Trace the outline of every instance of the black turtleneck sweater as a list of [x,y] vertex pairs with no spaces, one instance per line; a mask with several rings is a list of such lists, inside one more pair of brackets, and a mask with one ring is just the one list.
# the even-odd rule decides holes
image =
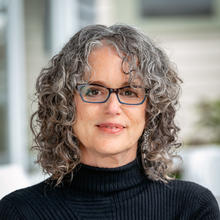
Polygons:
[[194,183],[175,180],[171,181],[167,184],[161,182],[149,180],[144,174],[141,168],[140,161],[136,160],[128,164],[117,168],[99,168],[81,164],[71,183],[65,182],[58,187],[53,187],[44,182],[38,184],[24,189],[18,190],[4,197],[0,202],[0,220],[57,220],[65,220],[97,220],[179,220],[195,220],[199,219],[206,220],[215,220],[220,219],[218,204],[211,192],[207,189]]

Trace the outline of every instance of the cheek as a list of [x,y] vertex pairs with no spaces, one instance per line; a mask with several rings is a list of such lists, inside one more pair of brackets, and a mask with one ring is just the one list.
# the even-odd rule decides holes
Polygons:
[[77,104],[76,109],[76,119],[73,125],[73,129],[74,133],[80,142],[86,138],[86,134],[87,133],[84,131],[89,129],[85,129],[87,125],[86,122],[87,120],[88,122],[88,118],[86,118],[87,114],[85,113],[85,109],[81,107],[81,104]]
[[76,120],[74,125],[75,129],[80,128],[78,127],[82,127],[84,128],[90,126],[95,120],[98,115],[99,115],[97,111],[100,109],[99,106],[93,105],[83,102],[80,98],[81,97],[77,97],[75,100],[76,108]]
[[87,110],[85,109],[87,109],[85,105],[87,103],[84,103],[78,95],[74,97],[74,100],[76,108],[75,107],[76,111],[76,123],[78,123],[78,122],[83,120],[86,115],[87,115],[85,111]]
[[83,124],[88,120],[87,117],[88,119],[88,115],[85,107],[84,109],[83,106],[81,104],[77,104],[76,107],[76,120],[74,126],[76,130],[80,127],[82,126],[86,126]]
[[142,126],[145,127],[146,119],[146,103],[144,103],[143,106],[142,105],[140,109],[137,110],[140,110],[136,113],[136,117],[137,123],[138,123]]
[[141,134],[142,135],[144,128],[145,130],[146,122],[146,112],[144,107],[139,113],[136,114],[139,115],[136,119],[136,126],[135,126],[138,138],[140,138]]
[[83,116],[83,111],[84,107],[83,109],[81,102],[80,104],[80,98],[76,96],[74,98],[76,114],[75,119],[75,123],[74,121],[73,128],[74,132],[78,137],[78,132],[81,124],[83,121],[82,122]]
[[136,111],[133,111],[133,109],[129,109],[132,111],[129,111],[129,117],[131,124],[130,123],[131,128],[130,132],[134,135],[140,137],[145,127],[145,113],[146,115],[145,110],[145,108],[144,107],[142,108],[137,108]]

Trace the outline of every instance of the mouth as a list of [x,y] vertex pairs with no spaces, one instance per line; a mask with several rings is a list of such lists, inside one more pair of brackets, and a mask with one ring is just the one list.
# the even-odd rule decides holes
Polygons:
[[96,125],[99,129],[100,130],[103,132],[111,134],[116,134],[122,132],[124,128],[125,129],[126,127],[124,125],[115,123],[102,123],[97,125]]

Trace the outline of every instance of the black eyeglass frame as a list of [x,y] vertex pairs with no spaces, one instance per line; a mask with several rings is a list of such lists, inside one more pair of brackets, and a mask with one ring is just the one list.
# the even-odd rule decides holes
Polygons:
[[[107,102],[109,98],[112,93],[115,93],[119,102],[119,103],[127,105],[139,105],[143,104],[146,99],[147,95],[147,93],[149,90],[150,89],[145,89],[145,94],[143,100],[139,103],[135,104],[127,103],[121,101],[118,95],[119,90],[122,89],[127,88],[131,88],[130,86],[126,86],[118,88],[115,89],[106,87],[102,85],[96,84],[88,84],[84,83],[86,84],[77,84],[76,86],[76,90],[78,91],[83,102],[90,103],[103,103]],[[81,88],[85,87],[86,85],[90,85],[99,86],[107,89],[109,92],[107,97],[104,101],[100,102],[91,102],[84,99],[81,93]]]

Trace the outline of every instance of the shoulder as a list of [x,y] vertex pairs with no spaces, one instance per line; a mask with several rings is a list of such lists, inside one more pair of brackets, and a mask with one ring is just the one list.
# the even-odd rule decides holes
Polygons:
[[211,191],[208,189],[196,183],[188,181],[180,180],[170,180],[166,183],[159,181],[155,181],[147,179],[146,183],[149,188],[149,186],[155,189],[159,190],[160,193],[164,191],[165,191],[171,194],[185,195],[186,196],[188,195],[198,197],[196,196],[201,196],[203,193],[208,195],[212,195]]
[[43,181],[43,182],[24,188],[17,190],[13,192],[12,192],[4,197],[3,198],[1,201],[1,202],[7,200],[7,201],[11,200],[16,201],[23,200],[21,201],[30,200],[30,198],[32,198],[39,197],[37,198],[43,197],[46,191],[49,186],[46,181]]
[[166,188],[174,193],[176,193],[182,195],[189,196],[192,198],[203,200],[208,199],[215,199],[211,191],[205,187],[193,182],[180,180],[171,180],[165,186]]
[[145,189],[144,194],[145,192],[147,199],[148,197],[152,198],[151,203],[158,207],[158,203],[167,212],[173,213],[177,216],[176,219],[201,219],[205,220],[206,219],[213,220],[220,219],[220,214],[218,204],[214,196],[210,190],[196,183],[187,181],[177,180],[170,180],[167,184],[159,181],[151,181],[147,180],[145,185]]
[[166,197],[176,197],[180,200],[188,199],[189,198],[194,200],[199,201],[202,203],[204,201],[211,201],[216,202],[215,198],[210,190],[196,183],[188,181],[178,180],[171,180],[167,182],[169,183],[165,183],[158,181],[148,181],[146,185],[146,187],[150,188],[150,191],[155,192],[153,193],[158,192],[159,195],[166,195]]
[[48,185],[46,182],[41,182],[41,183],[25,188],[17,190],[7,195],[0,200],[0,215],[2,219],[8,219],[6,220],[13,219],[27,219],[28,214],[26,213],[30,213],[33,212],[33,208],[38,202],[38,204],[42,202],[46,197],[46,193]]
[[217,201],[212,192],[208,189],[198,184],[193,182],[177,180],[173,180],[168,183],[166,187],[167,188],[166,190],[170,191],[172,195],[178,197],[181,202],[189,209],[193,210],[194,211],[195,219],[206,219],[205,216],[208,219],[220,219],[219,207]]

